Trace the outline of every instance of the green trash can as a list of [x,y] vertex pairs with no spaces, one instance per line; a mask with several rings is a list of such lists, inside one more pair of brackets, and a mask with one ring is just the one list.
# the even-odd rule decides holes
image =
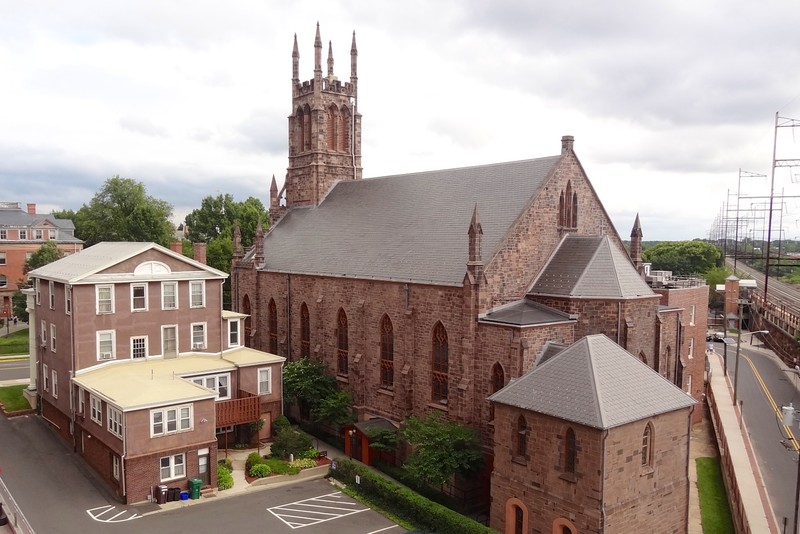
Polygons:
[[191,499],[199,499],[202,483],[202,479],[191,478],[189,481],[189,494]]

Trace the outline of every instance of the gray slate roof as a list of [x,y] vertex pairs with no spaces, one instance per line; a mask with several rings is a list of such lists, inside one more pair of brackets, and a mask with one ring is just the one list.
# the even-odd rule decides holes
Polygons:
[[480,322],[487,323],[494,323],[506,325],[521,326],[529,326],[576,321],[570,315],[537,303],[524,299],[490,311],[480,318]]
[[611,428],[694,405],[695,400],[603,334],[586,336],[489,397],[491,401],[524,409],[599,429]]
[[334,186],[323,201],[316,207],[291,209],[267,234],[264,242],[265,270],[272,271],[457,285],[463,283],[468,257],[468,230],[476,203],[481,214],[483,262],[487,264],[512,224],[550,176],[561,156],[552,157],[488,165],[341,182]]
[[57,242],[69,242],[82,243],[82,241],[74,237],[75,226],[72,220],[56,218],[51,214],[31,214],[26,211],[19,208],[14,209],[8,208],[4,208],[0,210],[0,228],[4,227],[11,228],[31,228],[44,227],[43,222],[46,221],[60,230]]
[[[34,270],[28,273],[29,277],[46,279],[69,284],[109,282],[134,277],[123,273],[117,273],[112,275],[97,275],[102,271],[107,269],[123,261],[150,250],[154,249],[185,262],[204,271],[207,278],[226,278],[227,274],[152,242],[102,242]],[[193,279],[202,278],[197,271],[189,271]],[[165,278],[173,279],[181,277],[174,272],[167,276],[161,276]],[[112,278],[103,278],[108,276]]]
[[529,292],[530,295],[560,296],[578,298],[603,298],[618,299],[656,296],[636,270],[627,255],[611,242],[608,236],[580,236],[568,235],[562,241],[537,278]]

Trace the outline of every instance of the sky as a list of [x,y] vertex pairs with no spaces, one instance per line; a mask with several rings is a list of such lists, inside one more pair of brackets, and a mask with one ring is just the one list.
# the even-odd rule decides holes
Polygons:
[[[108,178],[118,175],[145,183],[148,194],[172,203],[177,224],[207,196],[229,193],[239,202],[253,195],[267,205],[272,175],[281,187],[288,163],[287,118],[291,111],[292,44],[298,36],[301,81],[313,78],[314,36],[318,21],[324,46],[323,70],[330,40],[338,78],[350,79],[349,47],[355,30],[358,49],[359,111],[362,115],[362,161],[365,178],[558,155],[562,135],[574,135],[576,153],[619,233],[626,239],[639,212],[645,241],[707,238],[713,226],[738,214],[763,218],[763,199],[771,190],[775,117],[800,118],[800,51],[795,27],[800,4],[789,0],[677,0],[668,2],[492,0],[270,2],[262,0],[142,0],[135,2],[115,0],[0,0],[0,201],[35,203],[40,214],[87,205]],[[800,199],[775,200],[775,226],[786,239],[800,238]],[[800,128],[778,128],[777,159],[800,159]],[[777,195],[800,196],[800,170],[778,168],[772,187]],[[766,176],[740,178],[740,170]]]

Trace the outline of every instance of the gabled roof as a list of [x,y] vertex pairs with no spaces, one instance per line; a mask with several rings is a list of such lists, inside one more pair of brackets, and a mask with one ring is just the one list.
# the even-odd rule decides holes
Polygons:
[[575,298],[597,298],[620,299],[657,296],[637,272],[627,255],[610,241],[609,236],[582,236],[568,235],[562,241],[537,278],[528,295],[551,296],[561,296]]
[[152,242],[102,242],[74,254],[69,255],[56,261],[29,272],[28,277],[41,278],[74,285],[79,284],[110,282],[120,280],[134,280],[135,276],[131,273],[115,273],[111,275],[99,275],[98,273],[126,260],[151,250],[155,250],[178,259],[199,269],[201,271],[173,272],[166,278],[175,279],[183,277],[200,278],[226,278],[228,274],[196,261]]
[[68,242],[83,243],[80,239],[75,238],[73,234],[75,228],[73,220],[56,218],[51,214],[32,214],[20,208],[0,208],[0,227],[11,228],[37,228],[54,227],[63,231],[56,242]]
[[455,285],[462,285],[468,259],[468,229],[477,204],[481,214],[483,262],[488,263],[508,231],[554,170],[561,155],[522,161],[341,182],[335,185],[317,207],[291,209],[267,234],[264,241],[265,270],[273,271]]
[[586,336],[489,397],[491,401],[551,416],[595,428],[606,429],[692,406],[696,401],[604,335],[598,334]]

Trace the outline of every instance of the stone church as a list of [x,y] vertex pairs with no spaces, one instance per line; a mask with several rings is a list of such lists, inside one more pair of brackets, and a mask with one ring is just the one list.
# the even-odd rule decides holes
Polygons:
[[[686,305],[670,305],[669,297],[650,288],[640,273],[641,228],[635,223],[631,260],[575,152],[573,136],[563,136],[556,154],[526,160],[362,179],[361,156],[362,119],[358,107],[357,46],[352,34],[349,82],[335,77],[332,47],[328,46],[326,74],[322,70],[323,44],[316,26],[313,79],[300,82],[300,57],[296,36],[292,58],[292,104],[289,119],[289,164],[283,189],[279,191],[273,176],[270,197],[271,228],[257,233],[254,246],[244,251],[236,231],[231,279],[233,309],[248,315],[245,331],[247,345],[292,359],[308,357],[323,360],[342,386],[351,391],[360,421],[380,418],[398,425],[406,418],[433,410],[479,431],[490,465],[505,432],[495,426],[495,404],[488,399],[536,367],[538,362],[589,335],[602,334],[635,362],[660,374],[668,386],[701,397],[703,360],[687,354],[688,338],[699,338],[698,347],[704,347],[705,321],[690,324]],[[510,522],[492,516],[492,527],[507,529]],[[705,287],[693,299],[704,306]],[[578,466],[584,445],[578,432]]]

